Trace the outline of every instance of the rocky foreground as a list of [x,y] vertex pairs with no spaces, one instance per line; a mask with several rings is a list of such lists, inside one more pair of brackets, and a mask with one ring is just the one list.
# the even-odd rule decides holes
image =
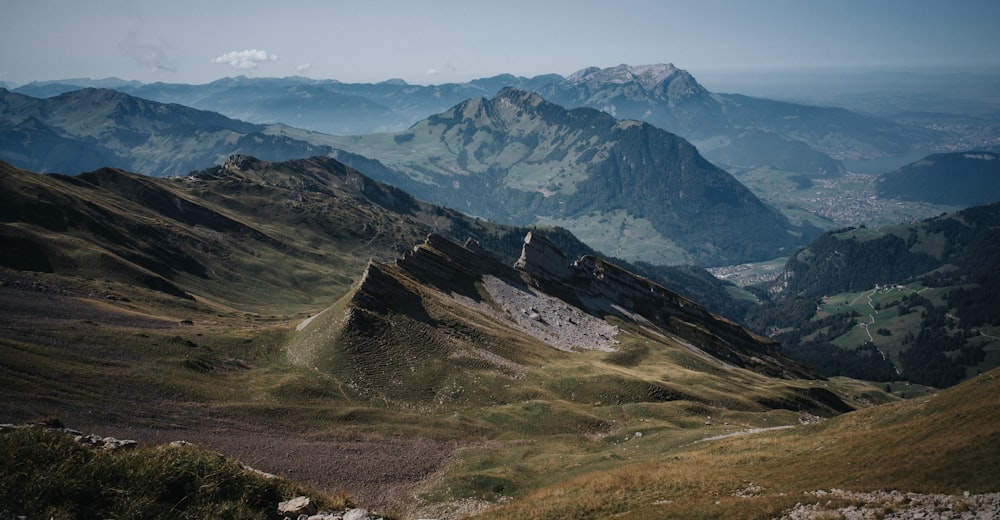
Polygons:
[[[914,493],[895,490],[866,492],[833,489],[807,492],[800,503],[780,516],[780,520],[807,520],[833,518],[848,520],[973,520],[1000,519],[1000,492],[980,494],[964,493],[960,495]],[[383,516],[364,508],[351,508],[340,510],[320,510],[307,496],[298,496],[276,504],[272,514],[285,520],[381,520]],[[39,428],[62,434],[91,449],[111,451],[135,449],[140,445],[139,441],[100,436],[65,427],[60,421],[14,425],[0,424],[0,431],[15,428]],[[447,518],[459,518],[482,511],[486,504],[474,503],[443,514]],[[27,520],[26,516],[0,508],[0,520]],[[759,495],[761,488],[751,484],[736,496],[751,498]],[[246,469],[272,479],[276,477],[244,465]],[[183,441],[174,441],[173,445],[190,444]]]
[[277,512],[287,520],[381,520],[380,516],[374,515],[366,509],[360,508],[350,509],[342,511],[317,511],[315,505],[311,503],[310,499],[304,496],[300,496],[290,500],[279,503],[277,507]]
[[[840,518],[846,520],[873,520],[877,519],[904,520],[992,520],[1000,518],[1000,493],[976,494],[965,493],[961,496],[941,494],[926,494],[889,491],[858,492],[834,489],[815,491],[809,494],[820,499],[826,499],[824,503],[800,504],[782,516],[780,520],[810,520],[820,518]],[[854,503],[846,506],[834,506],[832,499],[846,499]]]

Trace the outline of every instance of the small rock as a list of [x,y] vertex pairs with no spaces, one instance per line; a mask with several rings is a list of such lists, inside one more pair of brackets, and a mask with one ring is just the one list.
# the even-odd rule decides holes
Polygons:
[[278,506],[278,513],[285,515],[310,515],[316,513],[316,509],[315,506],[307,496],[299,496],[284,502],[280,502]]
[[346,512],[343,517],[343,520],[369,520],[369,513],[367,509],[357,508],[358,509],[353,509]]

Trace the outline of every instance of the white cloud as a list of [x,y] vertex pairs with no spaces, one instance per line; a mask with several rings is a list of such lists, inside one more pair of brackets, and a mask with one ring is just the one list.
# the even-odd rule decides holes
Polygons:
[[232,51],[224,54],[212,60],[213,63],[228,65],[237,69],[248,70],[256,69],[260,62],[269,61],[277,61],[278,57],[263,50],[253,49],[248,49],[241,51]]
[[312,67],[313,66],[309,63],[306,63],[296,66],[296,71],[299,73],[303,73],[309,71]]

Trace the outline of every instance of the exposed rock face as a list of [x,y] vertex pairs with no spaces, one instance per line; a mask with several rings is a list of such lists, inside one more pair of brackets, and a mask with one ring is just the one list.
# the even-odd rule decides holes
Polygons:
[[[828,490],[820,490],[805,494],[816,497],[817,503],[800,503],[790,510],[784,512],[780,518],[784,520],[803,520],[819,518],[848,518],[923,519],[927,520],[996,518],[1000,510],[1000,493],[971,494],[967,491],[960,495],[910,493],[895,490],[891,491],[856,492],[837,489]],[[840,507],[841,502],[832,502],[829,497],[847,499],[853,504]]]
[[258,170],[263,166],[263,162],[251,156],[239,154],[234,154],[229,156],[222,166],[222,170],[226,171],[245,172]]
[[525,237],[521,255],[514,267],[534,278],[546,280],[563,280],[569,276],[570,270],[566,256],[553,243],[543,236],[530,232]]
[[[463,247],[437,234],[430,234],[422,246],[414,247],[412,251],[396,262],[399,266],[423,280],[430,275],[430,279],[439,278],[457,279],[463,276],[471,276],[477,279],[484,274],[492,274],[500,276],[512,276],[514,271],[500,262],[492,253],[484,249],[475,240],[468,240]],[[439,276],[433,276],[435,272]]]
[[629,320],[634,320],[636,315],[686,339],[699,338],[695,347],[726,363],[750,369],[773,376],[794,377],[810,377],[808,371],[783,358],[775,342],[753,334],[736,324],[712,313],[703,307],[653,282],[596,257],[586,256],[569,265],[565,264],[565,257],[552,243],[540,236],[529,234],[526,238],[521,257],[515,266],[533,284],[568,301],[572,301],[596,316],[614,315]]
[[[462,246],[434,234],[397,261],[395,266],[416,284],[432,286],[447,294],[459,295],[472,302],[483,302],[483,289],[505,314],[495,316],[560,350],[587,349],[614,350],[617,328],[608,326],[604,319],[608,316],[656,328],[674,336],[690,349],[706,357],[710,356],[724,366],[737,366],[778,377],[811,377],[809,372],[781,355],[775,342],[755,335],[666,288],[597,257],[586,256],[572,263],[551,241],[536,233],[529,233],[525,238],[521,256],[512,268],[503,264],[492,254],[471,241]],[[381,313],[390,309],[426,323],[434,321],[424,308],[419,290],[392,273],[393,267],[372,262],[361,283],[356,298],[361,307]]]

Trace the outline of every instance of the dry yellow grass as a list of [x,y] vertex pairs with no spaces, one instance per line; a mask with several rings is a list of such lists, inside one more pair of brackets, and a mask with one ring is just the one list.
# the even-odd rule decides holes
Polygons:
[[541,489],[481,515],[485,518],[603,518],[613,514],[623,518],[770,518],[799,503],[820,500],[804,493],[820,489],[893,490],[951,494],[995,492],[1000,490],[1000,379],[1000,371],[993,371],[937,395],[869,408],[813,424],[697,443],[646,461],[605,472],[588,474]]

